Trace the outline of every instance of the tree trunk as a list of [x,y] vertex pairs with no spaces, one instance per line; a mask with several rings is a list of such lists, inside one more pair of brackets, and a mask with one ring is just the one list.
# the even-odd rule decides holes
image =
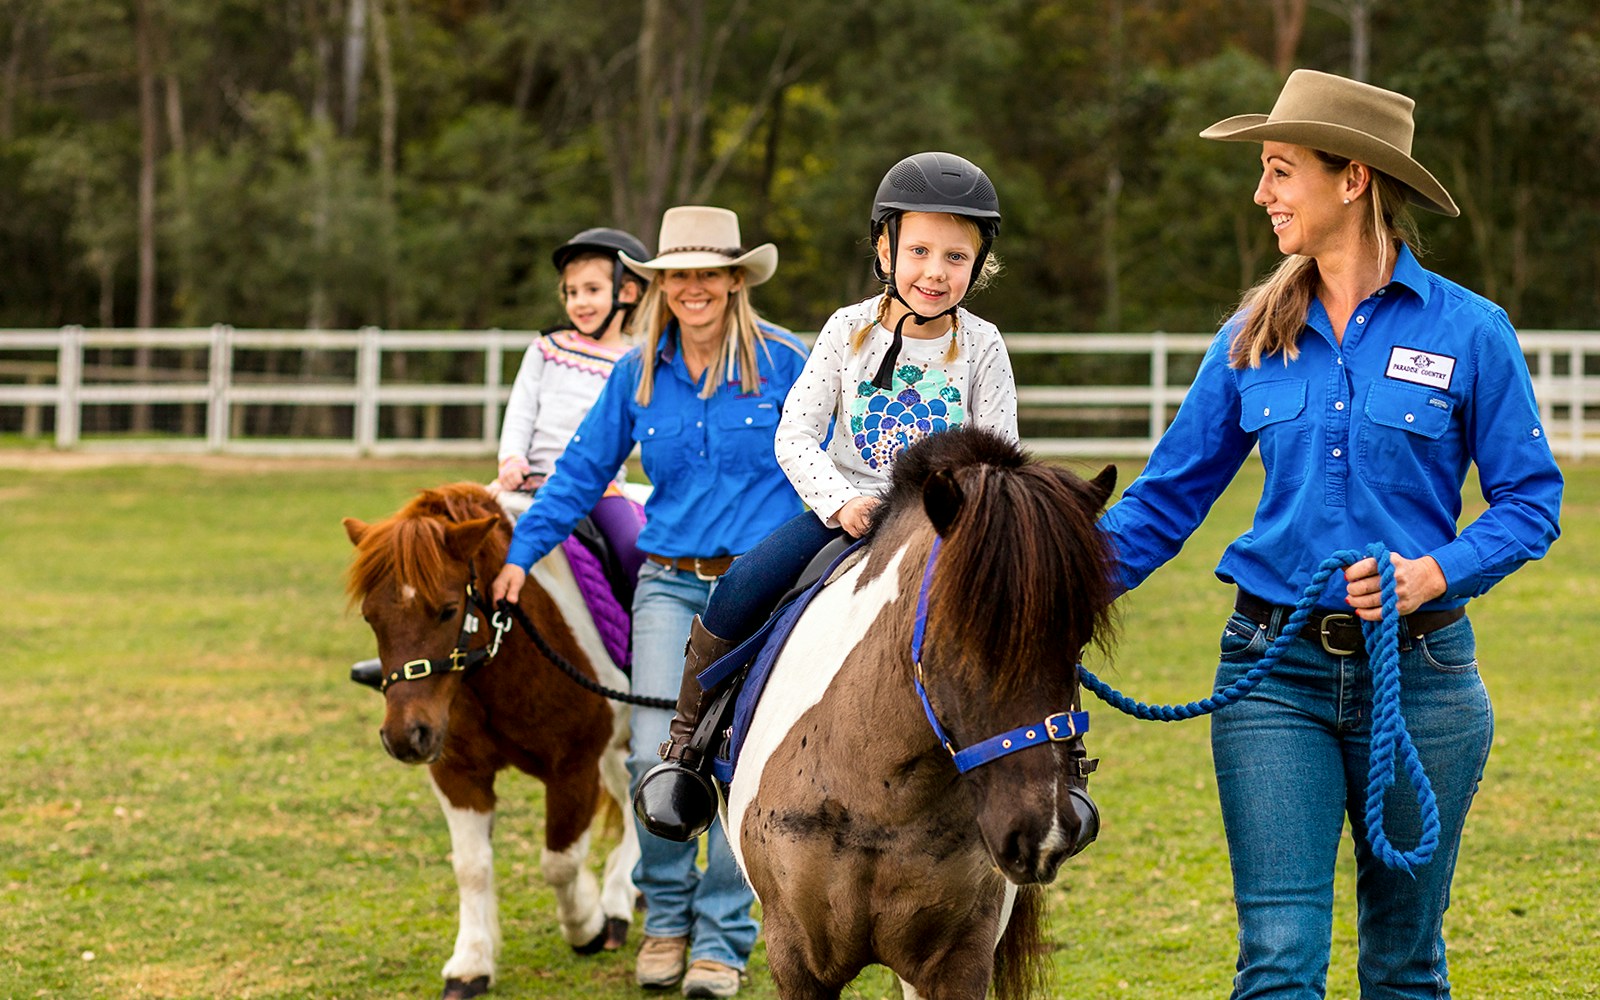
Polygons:
[[343,107],[341,134],[347,136],[353,133],[357,122],[361,80],[363,75],[366,43],[367,0],[348,0],[346,27],[342,99]]
[[14,120],[17,91],[28,24],[27,12],[18,10],[15,15],[10,34],[10,47],[7,54],[4,69],[0,76],[0,142],[8,142],[14,138]]
[[1279,76],[1286,76],[1295,68],[1297,50],[1302,36],[1308,0],[1272,0],[1274,36],[1273,67]]
[[[152,329],[156,322],[156,205],[157,139],[160,125],[157,96],[155,27],[150,9],[150,0],[135,0],[135,42],[139,95],[141,146],[137,211],[138,277],[136,297],[136,326],[140,329]],[[148,346],[135,349],[135,381],[146,382],[151,378],[152,351]],[[131,406],[131,429],[136,433],[147,432],[151,426],[150,404],[139,402]]]
[[1370,74],[1370,14],[1373,0],[1350,0],[1351,51],[1351,77],[1356,80],[1366,82]]
[[396,268],[396,204],[397,128],[398,108],[387,19],[383,0],[371,0],[371,22],[380,98],[380,152],[379,169],[380,191],[383,207],[382,253],[385,267],[384,322],[391,330],[399,326]]

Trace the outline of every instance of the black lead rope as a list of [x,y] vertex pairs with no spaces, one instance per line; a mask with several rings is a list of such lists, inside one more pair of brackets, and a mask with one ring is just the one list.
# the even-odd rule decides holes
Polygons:
[[672,710],[677,706],[677,700],[639,695],[608,688],[582,673],[579,669],[550,646],[521,608],[505,600],[501,600],[496,607],[496,614],[508,614],[527,634],[542,654],[570,679],[584,689],[609,699],[636,706]]

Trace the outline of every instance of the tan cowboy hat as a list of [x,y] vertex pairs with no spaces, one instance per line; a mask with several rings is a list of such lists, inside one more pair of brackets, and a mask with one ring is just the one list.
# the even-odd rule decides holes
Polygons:
[[1384,173],[1409,187],[1412,201],[1425,209],[1453,217],[1461,214],[1449,194],[1432,174],[1411,157],[1414,100],[1401,94],[1331,74],[1302,69],[1291,73],[1269,115],[1251,114],[1226,118],[1199,133],[1204,138],[1228,141],[1277,141],[1304,146],[1357,161]]
[[648,261],[635,260],[623,251],[617,256],[629,269],[649,280],[657,271],[714,267],[738,267],[744,269],[746,288],[762,284],[774,274],[778,260],[778,249],[770,242],[744,252],[741,242],[738,217],[732,210],[707,206],[679,206],[666,210],[662,219],[657,256]]

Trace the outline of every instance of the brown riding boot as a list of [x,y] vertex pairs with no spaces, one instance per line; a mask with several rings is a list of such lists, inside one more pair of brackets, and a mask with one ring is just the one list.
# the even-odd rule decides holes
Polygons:
[[675,715],[669,726],[669,739],[661,744],[658,753],[664,761],[676,761],[691,767],[699,767],[701,751],[688,745],[698,724],[705,704],[712,700],[712,692],[702,690],[697,679],[699,673],[733,649],[738,644],[717,636],[705,628],[698,614],[693,620],[685,652],[685,661]]
[[655,836],[678,842],[691,842],[708,829],[717,811],[717,794],[707,773],[706,758],[711,752],[709,737],[702,735],[703,746],[691,745],[704,708],[715,699],[716,691],[702,691],[696,675],[737,645],[710,633],[696,615],[691,628],[676,714],[669,727],[669,739],[660,745],[661,762],[643,776],[633,795],[634,812],[644,829]]

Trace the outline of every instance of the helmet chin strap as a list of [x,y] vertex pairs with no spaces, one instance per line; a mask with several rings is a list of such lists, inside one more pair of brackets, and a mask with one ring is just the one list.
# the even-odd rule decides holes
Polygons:
[[959,307],[959,301],[943,311],[931,316],[925,316],[917,312],[899,292],[895,276],[896,272],[898,249],[898,227],[899,217],[898,212],[887,219],[885,225],[891,248],[889,268],[886,284],[888,293],[908,310],[895,324],[891,343],[871,383],[876,387],[887,390],[892,388],[892,378],[903,344],[902,330],[907,320],[914,320],[917,326],[923,326],[955,313]]

